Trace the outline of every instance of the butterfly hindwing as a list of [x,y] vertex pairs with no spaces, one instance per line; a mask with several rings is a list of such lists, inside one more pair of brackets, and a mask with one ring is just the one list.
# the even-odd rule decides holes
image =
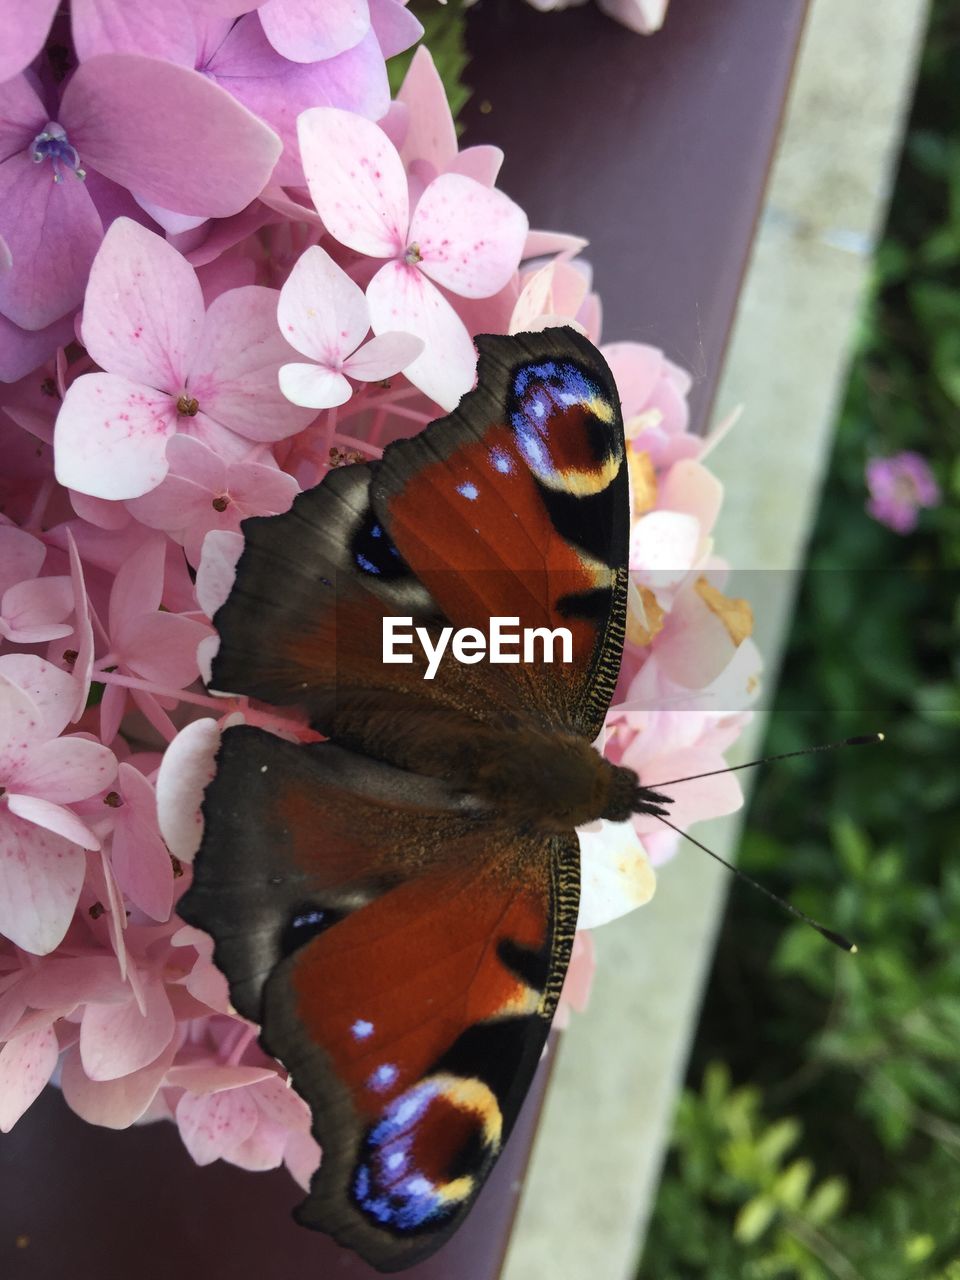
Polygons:
[[351,1246],[382,1270],[398,1270],[434,1251],[464,1218],[510,1132],[538,1062],[567,965],[578,911],[578,848],[575,836],[520,836],[502,829],[436,780],[412,777],[327,744],[299,748],[254,728],[226,730],[217,775],[203,806],[207,828],[194,885],[182,901],[183,916],[211,933],[237,1009],[262,1024],[262,1042],[289,1069],[295,1087],[311,1105],[324,1160],[298,1218]]

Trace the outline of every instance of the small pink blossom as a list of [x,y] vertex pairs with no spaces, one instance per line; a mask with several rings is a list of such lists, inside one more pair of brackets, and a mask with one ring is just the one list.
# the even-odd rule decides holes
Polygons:
[[70,635],[74,627],[64,622],[74,608],[73,590],[69,576],[38,577],[46,556],[46,548],[40,540],[12,526],[0,526],[0,637],[15,644],[36,644]]
[[117,761],[106,747],[76,735],[60,736],[74,709],[76,695],[73,678],[38,657],[13,655],[0,658],[0,932],[25,950],[44,956],[58,946],[70,923],[84,879],[86,850],[99,849],[99,839],[69,806],[101,790],[116,777]]
[[45,105],[25,75],[0,84],[0,232],[9,247],[12,266],[0,275],[0,314],[22,329],[41,330],[75,307],[81,299],[88,271],[113,211],[108,207],[112,184],[184,214],[224,217],[242,210],[265,186],[282,147],[275,134],[222,90],[194,71],[155,59],[126,53],[101,55],[82,64],[69,79],[58,107]]
[[292,403],[317,409],[341,406],[354,392],[348,378],[368,383],[389,378],[409,365],[424,350],[423,340],[405,332],[385,332],[364,343],[369,327],[369,311],[363,292],[321,247],[313,245],[301,256],[281,289],[278,308],[278,322],[286,342],[317,363],[291,363],[280,367],[279,379],[282,392]]
[[404,370],[410,381],[444,408],[453,409],[474,379],[476,354],[464,323],[436,285],[464,298],[486,298],[502,289],[517,268],[527,232],[527,217],[505,195],[461,174],[443,173],[428,184],[411,214],[408,184],[401,157],[384,131],[369,121],[335,109],[319,108],[303,113],[298,123],[302,157],[312,200],[330,234],[341,243],[374,259],[388,259],[372,278],[366,291],[373,330],[377,335],[400,329],[424,339],[425,351]]
[[[164,586],[164,563],[166,551],[163,539],[157,535],[128,559],[117,574],[110,594],[107,629],[110,647],[108,653],[97,660],[100,669],[116,668],[121,674],[138,677],[172,693],[181,690],[198,678],[197,646],[211,631],[201,620],[160,609]],[[113,682],[105,687],[100,708],[101,739],[110,743],[116,735],[126,704],[128,689]],[[155,695],[134,688],[130,692],[132,698],[148,718],[156,719],[159,706]]]
[[277,384],[277,371],[291,351],[276,328],[276,291],[254,285],[222,293],[206,311],[195,271],[168,243],[125,217],[111,225],[90,272],[81,331],[88,352],[108,372],[84,374],[70,386],[57,420],[54,439],[57,479],[80,492],[111,499],[135,498],[157,487],[169,469],[166,453],[167,440],[178,433],[198,436],[236,458],[249,453],[254,442],[279,440],[305,426],[311,416],[284,399]]
[[872,517],[900,534],[906,534],[916,529],[919,509],[937,507],[941,501],[941,491],[930,467],[924,456],[912,451],[903,451],[890,457],[869,459],[866,469],[866,481],[870,496],[866,509]]
[[127,503],[128,510],[142,523],[165,532],[183,547],[191,564],[198,565],[203,539],[212,530],[239,532],[240,522],[249,516],[277,514],[288,509],[299,488],[295,480],[277,467],[268,454],[263,461],[225,459],[197,438],[175,434],[167,445],[166,458],[170,470],[162,482],[152,491]]

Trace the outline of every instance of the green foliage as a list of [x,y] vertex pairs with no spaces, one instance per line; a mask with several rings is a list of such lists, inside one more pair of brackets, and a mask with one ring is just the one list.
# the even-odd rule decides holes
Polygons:
[[[960,23],[952,0],[937,0],[888,227],[881,244],[765,750],[774,754],[876,729],[886,732],[885,745],[801,758],[773,766],[758,780],[740,856],[741,866],[806,912],[857,940],[860,954],[847,957],[807,927],[776,918],[762,897],[734,887],[691,1068],[691,1081],[704,1085],[684,1095],[641,1275],[647,1280],[838,1277],[846,1280],[960,1280],[960,767],[960,116]],[[943,506],[923,513],[917,533],[900,538],[865,514],[865,459],[912,448],[932,461],[945,494]]]
[[[452,114],[456,119],[472,92],[463,79],[468,60],[465,37],[464,0],[449,0],[443,5],[434,0],[415,0],[409,7],[424,27],[423,44],[429,49],[445,87]],[[410,50],[391,59],[388,65],[391,94],[396,95],[408,68],[415,50]]]

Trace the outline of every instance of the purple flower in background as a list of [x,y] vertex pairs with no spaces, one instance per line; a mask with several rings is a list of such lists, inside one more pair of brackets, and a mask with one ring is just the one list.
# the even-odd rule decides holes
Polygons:
[[916,527],[918,510],[922,507],[936,507],[941,501],[940,489],[925,458],[916,452],[904,451],[889,457],[869,459],[866,469],[866,482],[871,495],[866,507],[868,513],[875,519],[901,534],[909,533]]

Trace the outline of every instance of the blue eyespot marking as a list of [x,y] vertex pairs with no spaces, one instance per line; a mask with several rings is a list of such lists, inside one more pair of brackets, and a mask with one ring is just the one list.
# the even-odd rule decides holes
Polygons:
[[502,474],[511,474],[514,470],[514,462],[504,450],[497,448],[492,448],[489,454],[490,460],[495,470]]
[[326,913],[321,910],[311,910],[300,914],[295,917],[292,922],[292,928],[297,929],[321,925],[324,922]]
[[370,574],[379,575],[381,571],[379,567],[369,560],[366,556],[359,552],[355,554],[356,563],[361,569]]
[[355,1039],[361,1040],[366,1039],[373,1033],[374,1027],[372,1023],[363,1019],[358,1019],[351,1025],[351,1032]]
[[368,1087],[378,1091],[385,1090],[395,1083],[399,1074],[396,1065],[386,1063],[378,1066],[368,1079]]
[[467,481],[457,487],[457,492],[469,500],[473,501],[477,499],[479,492],[477,487],[474,483]]
[[607,404],[603,391],[572,362],[546,362],[524,366],[515,375],[513,384],[514,408],[509,416],[520,448],[532,470],[544,481],[558,473],[549,448],[551,420],[575,404],[592,408],[598,404]]
[[383,533],[382,527],[378,524],[374,524],[369,528],[370,536],[374,538],[380,538]]

